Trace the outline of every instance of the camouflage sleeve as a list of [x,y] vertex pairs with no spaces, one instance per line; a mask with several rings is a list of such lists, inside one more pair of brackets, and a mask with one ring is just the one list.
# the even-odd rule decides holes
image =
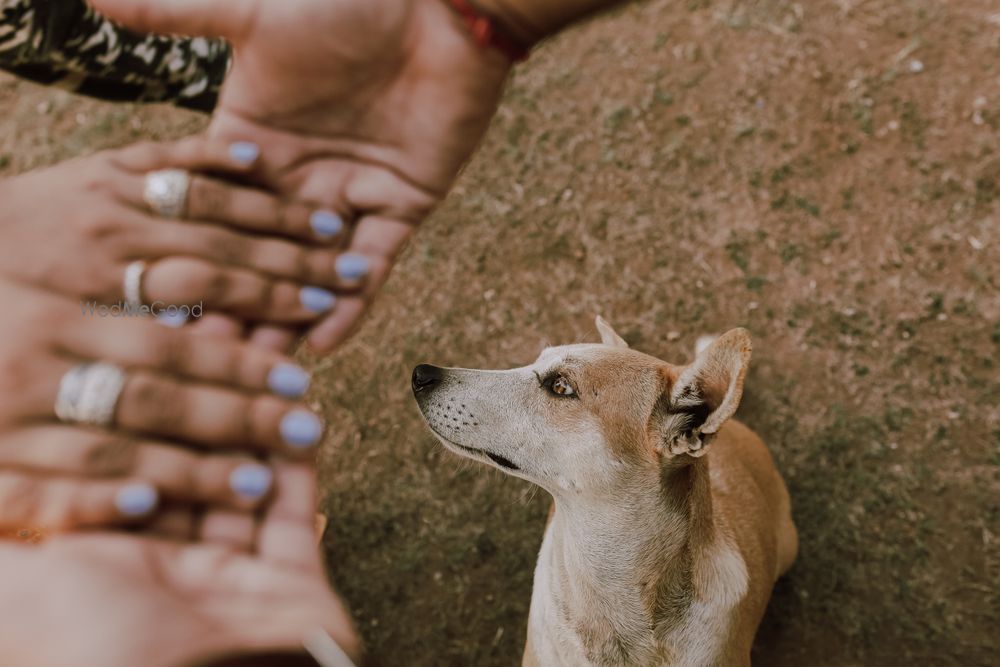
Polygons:
[[204,111],[213,109],[230,60],[230,48],[224,41],[199,38],[180,38],[143,35],[123,29],[97,14],[82,0],[0,0],[0,67],[21,77],[45,84],[59,86],[81,94],[117,101],[171,102],[179,106]]

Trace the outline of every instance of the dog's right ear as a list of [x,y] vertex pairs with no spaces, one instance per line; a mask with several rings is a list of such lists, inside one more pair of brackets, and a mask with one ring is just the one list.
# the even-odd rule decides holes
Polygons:
[[608,322],[598,315],[595,320],[596,326],[601,337],[602,344],[614,347],[627,348],[628,346],[627,342],[616,333]]
[[665,389],[654,411],[653,425],[658,451],[667,458],[682,455],[700,457],[707,451],[707,446],[726,420],[734,414],[739,404],[751,354],[751,343],[748,331],[740,328],[732,330],[716,339],[700,352],[692,364],[684,368]]

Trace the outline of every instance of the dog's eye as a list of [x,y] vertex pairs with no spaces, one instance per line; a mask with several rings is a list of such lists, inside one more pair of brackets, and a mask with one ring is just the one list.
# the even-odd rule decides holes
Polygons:
[[575,394],[575,390],[566,378],[562,376],[557,376],[550,382],[550,390],[555,394],[561,396],[572,396]]

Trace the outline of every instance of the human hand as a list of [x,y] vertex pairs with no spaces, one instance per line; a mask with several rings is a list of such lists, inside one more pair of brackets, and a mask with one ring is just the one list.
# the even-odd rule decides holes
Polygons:
[[384,282],[395,258],[418,223],[447,192],[459,170],[479,142],[497,106],[510,64],[500,53],[477,46],[459,16],[441,0],[289,0],[279,3],[260,0],[220,0],[209,3],[197,0],[91,0],[96,9],[129,27],[140,31],[224,37],[234,45],[234,60],[209,131],[212,136],[226,140],[249,139],[262,146],[264,175],[288,194],[327,205],[353,224],[350,251],[368,258],[368,276],[363,293],[342,296],[331,314],[309,332],[308,341],[317,352],[327,352],[349,334],[376,289]]
[[[297,400],[306,391],[309,376],[283,354],[220,336],[200,335],[198,329],[170,329],[148,318],[102,317],[81,312],[79,304],[50,293],[0,280],[0,302],[5,306],[0,322],[0,529],[32,528],[50,530],[141,521],[150,517],[159,501],[227,507],[246,512],[265,500],[270,489],[271,473],[249,454],[226,450],[253,450],[291,457],[306,457],[321,437],[322,423]],[[125,380],[120,389],[95,387],[74,393],[65,379],[71,370],[99,360],[122,368]],[[56,419],[58,396],[75,407],[111,408],[105,418],[80,426],[78,413],[66,423]]]
[[0,650],[4,663],[21,667],[173,667],[207,663],[222,657],[274,651],[300,652],[302,638],[312,630],[323,629],[356,661],[361,647],[347,612],[326,581],[313,532],[315,485],[309,466],[284,463],[276,465],[275,499],[262,517],[251,554],[238,551],[227,545],[209,542],[186,543],[125,534],[96,534],[56,537],[36,547],[0,543],[0,617]]
[[[194,137],[176,143],[141,144],[97,154],[0,181],[0,275],[61,294],[102,304],[122,302],[127,265],[142,260],[147,266],[141,278],[142,301],[153,310],[200,304],[208,311],[224,312],[250,322],[269,322],[290,325],[312,323],[333,307],[333,290],[354,290],[359,282],[337,276],[338,246],[347,238],[334,214],[216,177],[247,178],[256,168],[259,149],[246,141],[233,143]],[[165,169],[178,169],[192,172],[183,220],[166,219],[151,212],[143,193],[147,173]]]

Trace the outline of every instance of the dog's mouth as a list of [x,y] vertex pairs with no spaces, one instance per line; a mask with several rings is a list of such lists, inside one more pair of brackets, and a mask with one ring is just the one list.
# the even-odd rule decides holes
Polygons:
[[446,439],[452,445],[460,449],[480,456],[484,456],[488,458],[499,466],[510,471],[517,471],[521,469],[518,466],[504,456],[478,449],[462,445]]
[[472,454],[477,458],[487,458],[498,466],[506,471],[513,472],[520,471],[520,467],[507,457],[480,449],[460,444],[443,435],[427,417],[423,404],[420,408],[427,424],[437,437],[444,442],[458,450]]

